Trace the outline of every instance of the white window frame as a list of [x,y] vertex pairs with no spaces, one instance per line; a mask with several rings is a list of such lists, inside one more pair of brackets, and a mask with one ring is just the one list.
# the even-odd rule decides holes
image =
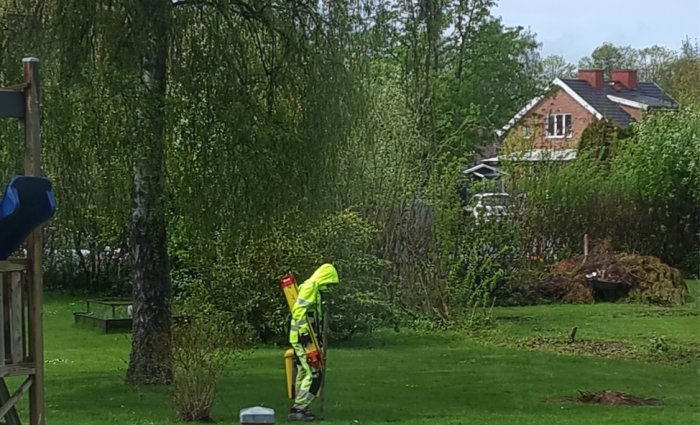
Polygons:
[[[547,139],[558,139],[569,138],[573,137],[573,118],[572,114],[568,113],[557,113],[555,114],[548,114],[545,119],[545,131]],[[560,132],[559,131],[559,126],[557,123],[557,117],[561,116],[562,130],[561,134],[556,134]],[[550,119],[554,120],[553,124],[554,134],[550,134],[549,130],[549,126]],[[568,130],[566,124],[568,116],[570,124]]]

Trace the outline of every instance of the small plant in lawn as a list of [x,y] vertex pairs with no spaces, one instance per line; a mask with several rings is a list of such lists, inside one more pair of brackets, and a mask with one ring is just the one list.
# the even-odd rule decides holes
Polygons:
[[669,352],[669,348],[670,348],[665,336],[661,336],[653,335],[649,340],[649,349],[651,353],[657,354],[661,354]]
[[200,305],[196,308],[187,308],[183,317],[175,322],[172,333],[173,343],[173,362],[174,376],[172,394],[174,406],[180,418],[185,421],[211,421],[210,411],[214,401],[217,383],[225,368],[241,351],[245,344],[247,332],[234,326],[225,319],[225,315],[210,306]]

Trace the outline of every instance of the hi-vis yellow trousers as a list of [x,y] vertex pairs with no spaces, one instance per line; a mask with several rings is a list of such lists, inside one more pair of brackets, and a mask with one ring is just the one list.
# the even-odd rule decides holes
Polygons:
[[293,408],[302,409],[306,409],[311,403],[314,400],[315,396],[311,389],[314,381],[315,375],[314,371],[308,362],[305,349],[303,345],[296,343],[298,344],[291,344],[298,362],[298,366],[295,384],[295,398]]

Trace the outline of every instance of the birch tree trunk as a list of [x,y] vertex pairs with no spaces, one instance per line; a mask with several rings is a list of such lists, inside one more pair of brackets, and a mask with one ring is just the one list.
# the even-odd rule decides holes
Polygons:
[[168,32],[169,0],[137,0],[134,27],[138,39],[140,62],[140,82],[135,110],[137,121],[136,127],[135,158],[133,169],[134,185],[132,218],[133,302],[134,300],[132,346],[126,381],[136,384],[168,384],[172,379],[169,297],[170,293],[166,245],[164,153],[165,141],[164,133]]

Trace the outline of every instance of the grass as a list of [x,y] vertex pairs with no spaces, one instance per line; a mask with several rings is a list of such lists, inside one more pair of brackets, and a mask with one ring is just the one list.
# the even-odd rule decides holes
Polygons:
[[[700,341],[700,307],[697,302],[684,307],[663,309],[631,304],[603,304],[587,306],[557,305],[494,309],[497,328],[473,336],[463,332],[420,333],[384,331],[329,350],[329,367],[327,383],[326,422],[330,424],[568,424],[698,424],[700,420],[700,386],[698,360],[692,356],[681,361],[653,357],[623,358],[563,353],[546,345],[523,350],[522,341],[539,337],[546,341],[566,339],[572,326],[577,326],[579,339],[624,342],[642,354],[653,336],[664,336],[671,345],[693,349]],[[130,346],[129,335],[106,335],[72,326],[72,312],[83,309],[81,300],[52,296],[45,303],[45,321],[47,422],[53,425],[72,424],[171,424],[175,420],[166,388],[130,388],[123,384]],[[289,404],[285,391],[281,348],[265,347],[239,359],[222,380],[213,415],[220,423],[237,424],[240,408],[263,404],[276,410],[278,423],[282,423]],[[561,400],[560,396],[575,396],[578,391],[599,391],[605,388],[663,400],[662,406],[616,407],[582,405]],[[691,283],[697,295],[700,281]]]
[[[481,340],[501,345],[519,347],[534,347],[555,352],[572,351],[582,354],[612,355],[618,357],[634,358],[649,361],[659,361],[688,362],[700,359],[700,281],[687,281],[694,301],[682,307],[661,307],[627,303],[605,303],[575,306],[559,304],[501,308],[494,309],[494,318],[497,324],[495,329],[480,333]],[[576,326],[576,344],[569,344],[571,331]]]

